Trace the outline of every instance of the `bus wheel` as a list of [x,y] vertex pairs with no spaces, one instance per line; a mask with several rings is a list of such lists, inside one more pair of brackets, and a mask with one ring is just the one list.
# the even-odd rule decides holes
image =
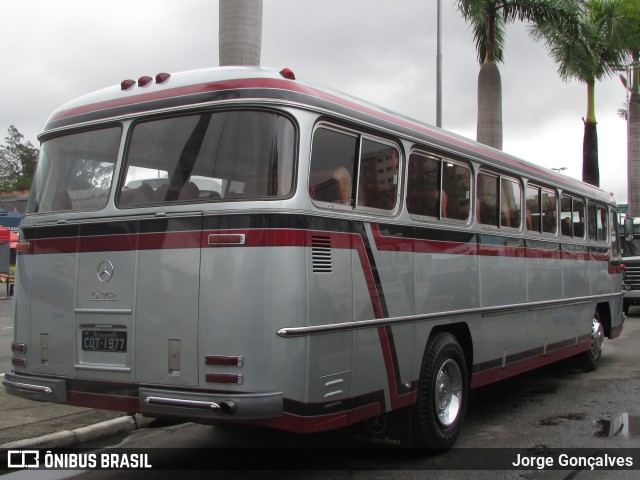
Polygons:
[[447,332],[442,332],[431,338],[427,345],[422,363],[417,392],[417,400],[413,408],[414,442],[416,446],[442,450],[451,448],[459,435],[467,403],[468,389],[467,368],[463,351],[455,336]]
[[579,365],[583,372],[589,372],[596,369],[601,356],[604,343],[604,332],[597,309],[594,313],[594,317],[592,322],[591,343],[591,348],[587,351],[579,355]]

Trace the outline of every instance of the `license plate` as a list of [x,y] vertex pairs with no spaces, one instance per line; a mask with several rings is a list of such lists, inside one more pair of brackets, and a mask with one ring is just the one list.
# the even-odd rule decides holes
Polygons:
[[82,349],[85,351],[120,352],[126,352],[127,342],[127,334],[123,331],[82,330]]

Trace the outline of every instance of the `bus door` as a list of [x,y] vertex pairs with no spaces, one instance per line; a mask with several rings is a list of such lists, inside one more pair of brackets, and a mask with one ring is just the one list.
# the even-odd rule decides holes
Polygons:
[[164,217],[140,222],[139,247],[136,265],[135,344],[135,381],[139,383],[150,383],[183,386],[198,386],[198,310],[200,255],[200,242],[202,227],[202,215],[199,211],[194,213],[168,214]]
[[82,377],[127,380],[143,383],[159,383],[183,386],[197,386],[197,351],[198,299],[202,213],[195,212],[105,224],[98,228],[113,230],[106,236],[119,251],[79,253],[75,317],[77,342],[77,376]]

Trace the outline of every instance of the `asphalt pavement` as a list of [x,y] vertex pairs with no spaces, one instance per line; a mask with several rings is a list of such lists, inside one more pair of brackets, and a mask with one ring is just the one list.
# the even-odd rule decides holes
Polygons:
[[[150,420],[138,415],[134,416],[118,412],[76,407],[60,404],[28,400],[8,394],[4,387],[0,385],[0,448],[57,448],[77,446],[106,437],[130,431],[145,426]],[[2,295],[0,299],[0,383],[4,378],[4,373],[11,371],[11,357],[10,346],[13,336],[13,298]]]

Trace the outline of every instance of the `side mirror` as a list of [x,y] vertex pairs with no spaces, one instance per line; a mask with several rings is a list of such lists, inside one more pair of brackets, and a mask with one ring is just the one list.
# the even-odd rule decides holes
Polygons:
[[633,240],[634,230],[634,222],[633,218],[627,217],[624,221],[624,235],[626,240],[631,241]]

